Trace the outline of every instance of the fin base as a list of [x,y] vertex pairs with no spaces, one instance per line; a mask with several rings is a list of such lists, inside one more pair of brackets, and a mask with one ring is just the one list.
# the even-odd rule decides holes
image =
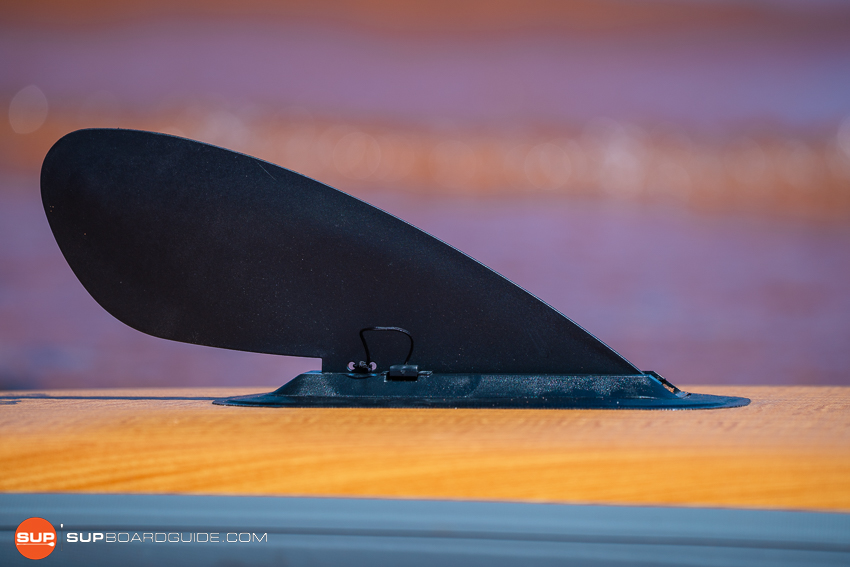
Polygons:
[[213,404],[250,407],[401,408],[555,409],[714,409],[746,406],[751,402],[747,398],[673,392],[649,373],[627,376],[510,375],[476,374],[439,374],[423,373],[417,380],[390,380],[386,372],[369,374],[308,372],[298,376],[274,392],[214,400]]

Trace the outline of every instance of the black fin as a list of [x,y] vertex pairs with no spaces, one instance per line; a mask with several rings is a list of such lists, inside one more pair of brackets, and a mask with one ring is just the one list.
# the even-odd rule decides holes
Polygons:
[[708,397],[687,401],[688,393],[673,392],[651,374],[645,374],[575,323],[492,270],[432,236],[360,200],[294,172],[242,154],[187,139],[141,131],[90,128],[68,134],[53,146],[42,164],[41,183],[45,212],[62,253],[85,288],[110,314],[141,332],[176,341],[247,351],[322,358],[322,374],[305,373],[274,394],[226,402],[247,405],[335,405],[509,407],[713,407],[740,405],[741,399]]
[[[74,132],[59,140],[45,158],[41,177],[43,204],[60,249],[84,286],[108,312],[135,329],[166,339],[238,350],[323,358],[323,370],[345,372],[347,363],[364,357],[359,330],[378,325],[404,327],[416,338],[412,363],[436,372],[535,373],[635,375],[636,368],[563,315],[493,271],[436,238],[364,202],[304,176],[248,156],[198,142],[161,134],[123,130],[94,129]],[[379,367],[395,363],[390,353],[374,352]]]

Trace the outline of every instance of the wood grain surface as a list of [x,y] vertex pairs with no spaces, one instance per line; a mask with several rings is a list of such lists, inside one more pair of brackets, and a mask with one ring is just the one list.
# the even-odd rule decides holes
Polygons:
[[251,388],[209,389],[103,390],[0,393],[0,492],[160,493],[255,495],[302,495],[700,506],[850,511],[850,387],[751,387],[690,387],[695,392],[747,396],[753,403],[745,408],[693,411],[347,409],[291,409],[212,406],[210,398],[259,392]]

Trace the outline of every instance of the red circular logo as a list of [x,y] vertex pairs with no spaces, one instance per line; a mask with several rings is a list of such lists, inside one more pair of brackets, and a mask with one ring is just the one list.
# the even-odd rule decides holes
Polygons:
[[57,541],[56,532],[51,523],[44,519],[35,517],[27,519],[20,524],[16,530],[15,535],[15,543],[18,550],[24,557],[35,560],[44,558],[54,551]]

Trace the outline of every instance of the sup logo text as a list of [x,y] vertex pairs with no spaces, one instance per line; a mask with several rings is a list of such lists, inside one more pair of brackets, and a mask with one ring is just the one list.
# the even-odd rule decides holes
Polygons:
[[23,521],[17,528],[15,532],[15,544],[18,550],[24,557],[35,560],[44,558],[51,554],[56,546],[56,531],[52,524],[45,519],[34,517]]

